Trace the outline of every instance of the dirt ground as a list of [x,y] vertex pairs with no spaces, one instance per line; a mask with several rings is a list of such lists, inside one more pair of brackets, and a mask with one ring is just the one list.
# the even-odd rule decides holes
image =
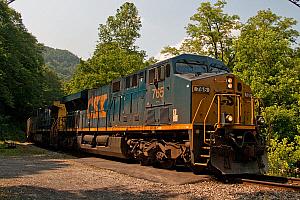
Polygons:
[[[296,191],[281,191],[260,186],[232,184],[223,184],[203,177],[199,179],[195,179],[194,175],[167,171],[155,171],[159,169],[148,168],[144,170],[138,167],[134,164],[123,163],[118,161],[105,161],[101,158],[78,158],[67,155],[44,150],[28,144],[19,144],[15,153],[8,153],[3,150],[0,151],[0,199],[90,199],[300,199],[300,192]],[[184,182],[181,180],[192,180],[192,182]],[[173,182],[166,181],[172,177]],[[135,176],[135,171],[140,173]],[[114,163],[109,166],[108,163]]]

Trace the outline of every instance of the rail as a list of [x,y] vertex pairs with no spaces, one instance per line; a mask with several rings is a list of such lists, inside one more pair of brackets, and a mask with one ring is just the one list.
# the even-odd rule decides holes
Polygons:
[[[274,187],[284,189],[300,190],[300,178],[291,178],[277,177],[262,175],[262,177],[265,177],[266,180],[262,179],[258,180],[249,178],[243,179],[243,178],[239,180],[244,184],[252,184],[263,185],[269,187]],[[269,179],[271,178],[272,180]],[[282,181],[283,180],[285,181]]]

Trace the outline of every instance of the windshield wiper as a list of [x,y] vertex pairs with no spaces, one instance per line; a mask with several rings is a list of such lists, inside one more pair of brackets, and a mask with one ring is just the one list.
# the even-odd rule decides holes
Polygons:
[[189,67],[192,69],[192,73],[194,71],[194,67],[190,65],[187,61],[188,60],[183,59],[184,63]]

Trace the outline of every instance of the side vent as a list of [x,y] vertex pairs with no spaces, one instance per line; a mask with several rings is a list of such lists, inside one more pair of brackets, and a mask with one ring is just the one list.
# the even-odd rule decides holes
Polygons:
[[134,121],[139,121],[139,115],[134,115]]
[[168,124],[170,123],[169,114],[169,108],[167,107],[163,108],[160,108],[160,123],[163,124]]
[[147,119],[146,123],[149,125],[156,123],[155,122],[155,110],[154,109],[152,110],[148,110],[147,113]]

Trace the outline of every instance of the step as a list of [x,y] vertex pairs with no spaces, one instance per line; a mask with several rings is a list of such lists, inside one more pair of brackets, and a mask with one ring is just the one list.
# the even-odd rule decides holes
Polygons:
[[193,165],[200,166],[207,166],[207,163],[196,163]]
[[215,133],[215,131],[204,131],[207,133]]
[[205,146],[201,147],[201,149],[210,150],[210,147],[208,146]]
[[200,155],[200,157],[205,158],[210,158],[210,155]]
[[210,141],[215,142],[215,140],[213,139],[206,139],[206,142],[212,142]]

